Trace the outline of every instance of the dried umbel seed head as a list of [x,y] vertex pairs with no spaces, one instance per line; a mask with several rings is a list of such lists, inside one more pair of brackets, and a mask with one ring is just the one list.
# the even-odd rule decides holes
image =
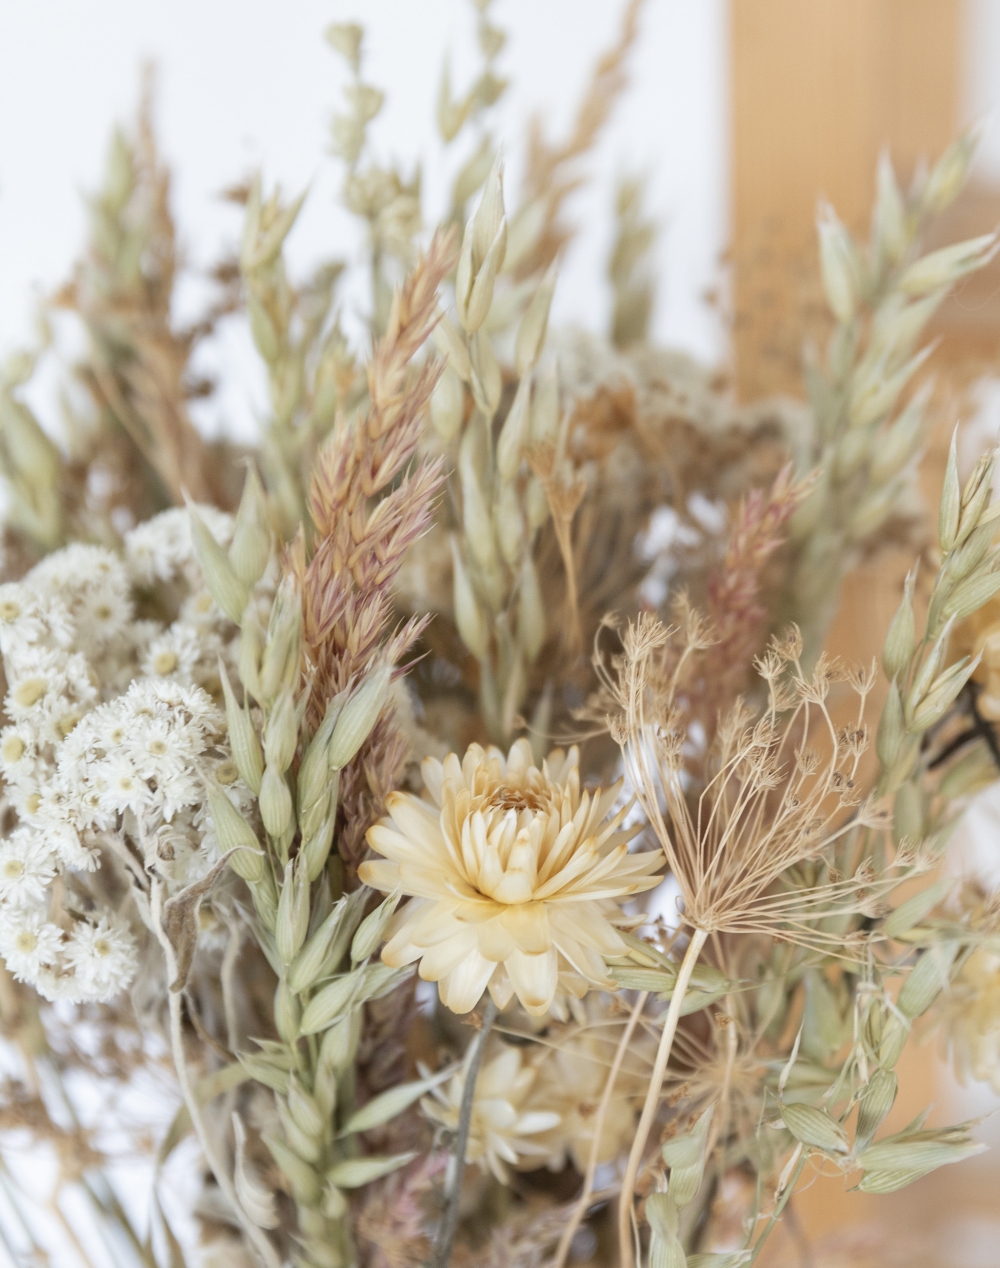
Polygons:
[[624,954],[625,945],[611,923],[619,916],[618,899],[655,887],[662,858],[659,852],[628,854],[631,832],[622,828],[627,806],[610,815],[621,786],[593,793],[581,791],[577,751],[554,750],[539,770],[534,764],[528,740],[517,740],[506,758],[499,750],[471,746],[462,762],[453,754],[443,764],[428,758],[422,768],[431,803],[406,793],[393,793],[386,803],[390,816],[368,832],[369,844],[388,861],[364,862],[358,872],[364,882],[387,893],[398,890],[413,897],[391,921],[382,960],[395,967],[419,960],[421,977],[438,982],[442,999],[453,1012],[470,1012],[487,986],[501,1007],[515,994],[530,1013],[545,1014],[558,991],[583,996],[591,984],[609,986],[603,955]]

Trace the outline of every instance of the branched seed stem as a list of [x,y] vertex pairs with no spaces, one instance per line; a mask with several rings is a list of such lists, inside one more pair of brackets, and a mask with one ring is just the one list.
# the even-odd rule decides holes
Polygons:
[[643,1154],[658,1106],[662,1087],[685,995],[697,961],[708,935],[705,931],[695,928],[680,967],[665,1021],[641,1117],[626,1168],[619,1201],[618,1224],[620,1268],[633,1268],[634,1261],[631,1228],[632,1202]]

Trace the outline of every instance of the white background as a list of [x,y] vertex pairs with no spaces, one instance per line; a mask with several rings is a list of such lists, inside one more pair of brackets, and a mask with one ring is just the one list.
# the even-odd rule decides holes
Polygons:
[[[367,27],[366,79],[387,91],[387,103],[372,132],[380,156],[423,165],[427,221],[441,212],[456,156],[444,157],[433,122],[442,58],[450,49],[454,90],[464,89],[479,65],[471,4],[453,0],[109,0],[0,0],[0,355],[17,345],[31,330],[34,290],[52,290],[65,276],[85,234],[84,196],[98,186],[110,128],[134,116],[141,62],[150,58],[158,68],[155,123],[175,178],[172,200],[188,262],[205,267],[238,232],[238,210],[216,198],[219,190],[255,169],[293,194],[309,185],[309,200],[289,243],[289,259],[300,274],[320,259],[349,254],[357,241],[355,223],[335,205],[341,167],[327,152],[328,123],[347,73],[320,35],[329,21],[359,20]],[[599,329],[607,322],[608,298],[603,269],[612,230],[611,205],[619,172],[648,170],[650,207],[663,226],[657,261],[661,284],[654,329],[660,338],[715,360],[725,351],[720,325],[701,297],[716,280],[726,233],[725,0],[654,0],[643,15],[640,42],[631,59],[632,82],[596,152],[583,167],[594,179],[571,203],[572,217],[586,226],[565,261],[554,316]],[[527,120],[537,111],[562,136],[597,55],[616,38],[621,8],[615,0],[496,0],[492,18],[510,34],[499,68],[514,81],[501,106],[499,129],[515,191]],[[223,347],[215,352],[218,367],[246,383],[231,382],[208,425],[243,431],[257,390],[249,360]]]

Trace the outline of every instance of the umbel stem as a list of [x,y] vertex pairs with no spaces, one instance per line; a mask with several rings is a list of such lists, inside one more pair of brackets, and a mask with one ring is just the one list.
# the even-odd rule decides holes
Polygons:
[[644,1151],[658,1106],[661,1091],[686,991],[699,956],[708,935],[705,931],[695,929],[684,955],[666,1017],[642,1113],[625,1171],[619,1202],[618,1223],[620,1268],[633,1268],[634,1259],[631,1223],[633,1196]]
[[446,1207],[435,1245],[433,1268],[448,1268],[459,1217],[461,1193],[477,1078],[488,1036],[499,1010],[492,999],[488,996],[479,1032],[470,1043],[458,1124],[454,1147],[450,1181],[446,1198]]

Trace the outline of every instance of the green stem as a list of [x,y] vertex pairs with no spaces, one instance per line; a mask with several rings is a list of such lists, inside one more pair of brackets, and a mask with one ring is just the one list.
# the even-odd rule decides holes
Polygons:
[[434,1268],[448,1268],[458,1223],[462,1183],[466,1160],[466,1150],[470,1131],[476,1082],[488,1036],[499,1010],[492,998],[488,998],[479,1032],[470,1045],[453,1156],[453,1171],[447,1196],[445,1212],[436,1242],[433,1261]]
[[756,1261],[761,1249],[778,1221],[792,1193],[804,1167],[807,1157],[804,1151],[776,1207],[762,1233],[753,1247],[751,1256],[747,1263],[747,1268],[751,1268]]

